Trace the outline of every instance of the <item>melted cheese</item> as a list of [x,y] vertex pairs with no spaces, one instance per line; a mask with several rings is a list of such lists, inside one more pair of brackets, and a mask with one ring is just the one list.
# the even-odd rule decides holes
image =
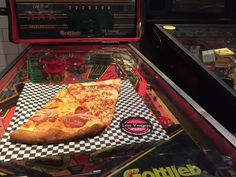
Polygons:
[[[51,107],[57,118],[58,117],[62,117],[72,113],[73,114],[78,107],[79,106],[85,106],[90,112],[94,116],[93,118],[97,118],[101,120],[108,120],[112,119],[106,116],[112,115],[114,110],[111,108],[115,108],[115,103],[114,98],[118,97],[118,91],[115,89],[110,88],[108,93],[107,91],[109,90],[100,89],[102,90],[96,89],[91,89],[90,87],[83,90],[82,90],[75,95],[71,95],[66,89],[59,91],[55,97],[60,99],[62,101],[59,101],[53,100],[46,105],[45,106],[46,109]],[[26,124],[21,128],[28,131],[34,131],[36,127],[36,123],[34,122],[29,123],[31,124]],[[89,116],[87,115],[82,115],[80,116],[86,119]],[[81,101],[85,99],[85,102]],[[50,123],[48,122],[47,127]],[[76,96],[77,100],[75,98]],[[94,120],[97,121],[99,120]],[[38,124],[37,127],[39,126]]]

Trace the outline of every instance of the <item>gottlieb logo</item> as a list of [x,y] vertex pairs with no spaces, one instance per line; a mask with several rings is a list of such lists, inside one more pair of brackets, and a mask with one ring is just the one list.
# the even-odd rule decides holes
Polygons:
[[74,37],[82,35],[81,34],[81,32],[79,31],[68,31],[60,30],[59,32],[61,36],[65,36]]
[[121,120],[120,127],[122,131],[126,133],[131,135],[142,136],[147,134],[151,132],[152,130],[152,125],[147,119],[139,117],[130,117],[126,119]]
[[181,167],[172,166],[156,168],[151,168],[153,169],[149,171],[145,171],[141,172],[139,168],[135,168],[126,170],[123,174],[123,177],[179,177],[194,176],[198,176],[202,174],[202,170],[198,167],[194,165],[190,164],[186,164],[186,166],[179,166]]

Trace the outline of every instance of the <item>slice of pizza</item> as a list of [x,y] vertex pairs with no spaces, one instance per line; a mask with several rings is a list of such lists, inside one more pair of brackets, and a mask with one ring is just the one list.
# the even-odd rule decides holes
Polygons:
[[71,84],[59,91],[57,93],[50,101],[39,110],[34,113],[20,128],[10,133],[10,139],[15,142],[31,144],[44,144],[66,142],[79,139],[83,139],[89,137],[94,136],[102,132],[107,127],[110,125],[113,117],[117,100],[121,85],[120,79],[115,79],[113,80],[109,80],[96,82]]

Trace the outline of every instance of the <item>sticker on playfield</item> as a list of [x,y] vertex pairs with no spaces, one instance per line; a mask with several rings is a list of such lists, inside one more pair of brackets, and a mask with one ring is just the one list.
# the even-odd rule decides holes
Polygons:
[[122,131],[130,135],[141,136],[148,134],[152,132],[152,125],[150,121],[144,118],[140,117],[131,117],[121,120],[120,127]]

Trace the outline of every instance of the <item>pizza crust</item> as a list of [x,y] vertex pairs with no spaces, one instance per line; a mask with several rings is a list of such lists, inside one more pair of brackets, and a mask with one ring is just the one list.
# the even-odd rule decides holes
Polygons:
[[85,126],[82,128],[73,128],[61,129],[57,126],[53,127],[49,124],[46,123],[42,126],[51,126],[46,131],[42,131],[43,129],[41,124],[41,129],[40,131],[40,127],[31,131],[24,129],[19,129],[15,131],[13,131],[10,135],[12,141],[17,142],[29,144],[43,144],[58,143],[71,141],[79,139],[82,139],[97,135],[98,134],[102,132],[106,127],[106,125],[98,122],[96,122],[89,126]]
[[120,79],[111,79],[113,80],[108,80],[97,82],[91,82],[79,83],[84,86],[101,85],[111,85],[120,84]]

